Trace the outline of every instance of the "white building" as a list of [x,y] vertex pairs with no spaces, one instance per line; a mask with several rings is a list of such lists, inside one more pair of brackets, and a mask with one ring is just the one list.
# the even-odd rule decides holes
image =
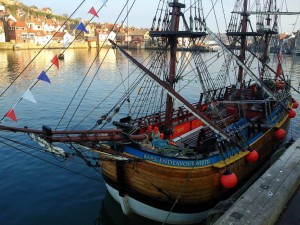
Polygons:
[[107,45],[111,45],[111,44],[108,40],[108,39],[115,40],[116,36],[116,33],[113,31],[112,31],[108,34],[109,33],[105,31],[101,31],[103,32],[100,32],[98,38],[99,36],[99,43],[101,46],[104,42],[106,46]]
[[5,42],[5,38],[4,25],[2,21],[0,21],[0,42]]

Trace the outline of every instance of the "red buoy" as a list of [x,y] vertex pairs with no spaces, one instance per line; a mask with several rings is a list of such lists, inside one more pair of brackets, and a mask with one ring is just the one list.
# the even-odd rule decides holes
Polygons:
[[221,177],[221,183],[223,187],[228,188],[228,189],[233,188],[237,185],[237,181],[238,181],[237,177],[234,172],[229,171],[225,171],[223,175]]
[[283,129],[281,128],[276,131],[275,132],[275,137],[280,140],[284,139],[286,135],[286,131]]
[[297,101],[293,99],[292,108],[296,109],[296,107],[297,109],[299,105],[298,101]]
[[296,115],[296,111],[292,109],[289,109],[288,114],[289,119],[290,118],[294,118]]
[[255,150],[251,150],[250,153],[247,154],[246,157],[245,157],[248,162],[253,163],[257,161],[259,157],[259,155],[257,151]]

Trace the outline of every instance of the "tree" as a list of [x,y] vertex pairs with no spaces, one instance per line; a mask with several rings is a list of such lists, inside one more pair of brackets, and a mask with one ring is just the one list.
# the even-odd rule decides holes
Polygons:
[[29,8],[33,9],[38,10],[38,7],[34,5],[33,5]]

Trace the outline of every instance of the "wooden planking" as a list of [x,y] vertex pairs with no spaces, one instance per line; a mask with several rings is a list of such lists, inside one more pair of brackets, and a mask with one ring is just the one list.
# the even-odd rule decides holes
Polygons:
[[286,204],[300,183],[300,139],[298,139],[280,158],[272,167],[265,172],[263,176],[244,193],[232,207],[217,221],[216,225],[227,224],[246,224],[250,222],[257,225],[264,224],[274,224]]
[[231,164],[239,160],[247,155],[250,151],[242,151],[244,152],[240,152],[230,157],[225,159],[225,161],[221,161],[212,165],[214,166],[212,167],[221,168],[219,169],[224,168],[229,164]]

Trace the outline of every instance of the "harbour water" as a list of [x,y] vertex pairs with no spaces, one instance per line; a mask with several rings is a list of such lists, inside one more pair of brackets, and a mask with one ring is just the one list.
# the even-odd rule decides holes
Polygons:
[[[17,143],[19,142],[38,147],[29,137],[23,134],[11,134],[0,132],[0,143],[0,224],[11,225],[25,224],[32,225],[51,225],[55,224],[66,225],[101,224],[105,225],[118,224],[151,224],[146,221],[132,221],[122,215],[121,210],[108,195],[100,174],[77,159],[64,161],[34,149],[30,149]],[[22,127],[27,126],[31,128],[40,128],[45,125],[55,128],[73,95],[86,73],[90,70],[78,93],[83,96],[90,80],[94,81],[90,88],[89,95],[83,100],[81,110],[76,113],[69,127],[92,127],[101,115],[94,113],[83,123],[78,122],[101,101],[101,92],[106,93],[112,91],[127,71],[128,62],[112,50],[107,53],[108,62],[104,63],[99,72],[93,77],[106,52],[101,53],[95,62],[96,67],[88,69],[93,60],[97,49],[88,50],[78,49],[76,50],[68,50],[65,54],[65,60],[60,62],[60,69],[52,67],[46,72],[52,83],[40,82],[31,90],[36,99],[37,104],[25,100],[21,101],[15,109],[18,120],[17,124],[7,118],[2,122],[6,125]],[[28,67],[5,94],[0,98],[0,112],[3,116],[20,98],[42,70],[46,70],[51,65],[50,61],[54,54],[59,54],[58,50],[47,50],[37,56],[36,60]],[[0,88],[1,94],[10,83],[16,79],[19,74],[37,53],[35,50],[25,51],[0,51]],[[300,56],[296,59],[292,80],[293,86],[298,89],[300,77]],[[288,139],[300,137],[298,126],[300,119],[299,114],[291,124]],[[134,57],[142,62],[150,53],[149,51],[130,51]],[[191,99],[198,99],[195,91],[191,89],[186,91]],[[210,59],[213,53],[203,53],[204,59]],[[111,100],[105,105],[109,108],[115,103]],[[63,120],[60,126],[65,127],[69,121]],[[300,101],[300,95],[294,92],[294,98]],[[16,140],[18,142],[7,142],[5,138]],[[114,93],[112,99],[122,94],[123,93]],[[291,61],[291,56],[285,56],[285,60]],[[75,106],[80,101],[75,99]],[[66,114],[66,118],[73,116]]]

